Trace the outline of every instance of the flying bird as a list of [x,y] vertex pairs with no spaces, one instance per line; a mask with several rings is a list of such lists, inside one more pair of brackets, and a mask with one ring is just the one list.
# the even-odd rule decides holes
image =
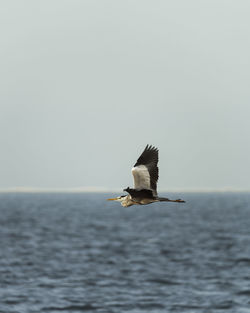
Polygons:
[[134,188],[130,188],[128,187],[122,191],[126,191],[129,195],[122,195],[118,197],[114,198],[106,199],[120,202],[123,207],[128,207],[134,205],[144,205],[156,202],[166,201],[171,202],[179,202],[183,203],[186,201],[179,199],[175,200],[171,200],[167,198],[157,196],[157,183],[159,175],[158,162],[158,149],[150,145],[147,145],[132,169],[132,173],[134,180]]

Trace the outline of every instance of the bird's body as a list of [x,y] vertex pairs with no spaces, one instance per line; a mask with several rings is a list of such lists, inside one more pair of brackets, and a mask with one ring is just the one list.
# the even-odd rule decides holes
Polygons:
[[119,201],[123,207],[127,207],[133,205],[144,205],[149,204],[155,202],[165,201],[172,202],[186,202],[180,199],[175,200],[171,200],[167,198],[158,197],[157,192],[157,183],[159,175],[158,164],[158,149],[152,146],[147,145],[146,147],[138,159],[132,170],[134,181],[134,188],[129,188],[124,189],[129,195],[123,195],[119,197],[115,198],[107,199],[110,200]]

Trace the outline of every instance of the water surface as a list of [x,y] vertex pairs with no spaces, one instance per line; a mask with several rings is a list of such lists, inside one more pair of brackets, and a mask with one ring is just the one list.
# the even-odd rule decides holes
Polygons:
[[68,312],[126,312],[130,313],[155,312],[197,312],[212,313],[217,312],[250,313],[250,193],[233,193],[179,194],[172,197],[181,197],[187,200],[186,204],[164,203],[124,208],[118,203],[104,200],[111,194],[26,194],[2,193],[0,197],[0,311],[5,313]]

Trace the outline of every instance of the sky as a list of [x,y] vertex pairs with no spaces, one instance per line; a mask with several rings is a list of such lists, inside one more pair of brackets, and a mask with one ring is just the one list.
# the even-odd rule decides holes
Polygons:
[[17,187],[54,188],[100,187],[110,189],[122,189],[133,184],[131,169],[146,145],[151,144],[159,148],[160,166],[159,190],[215,189],[250,189],[250,21],[249,17],[250,5],[249,0],[205,0],[158,0],[154,1],[142,0],[47,0],[39,1],[27,0],[0,1],[0,69],[0,189]]

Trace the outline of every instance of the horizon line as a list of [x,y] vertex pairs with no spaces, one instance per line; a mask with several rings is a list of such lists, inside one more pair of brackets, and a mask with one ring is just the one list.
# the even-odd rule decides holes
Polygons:
[[[122,188],[93,187],[92,186],[86,187],[70,187],[66,188],[56,187],[27,187],[22,186],[18,187],[12,187],[0,188],[0,193],[117,193],[122,192]],[[250,189],[246,188],[236,188],[228,187],[214,188],[210,187],[198,188],[193,187],[189,188],[180,188],[158,189],[159,193],[176,192],[250,192]]]

